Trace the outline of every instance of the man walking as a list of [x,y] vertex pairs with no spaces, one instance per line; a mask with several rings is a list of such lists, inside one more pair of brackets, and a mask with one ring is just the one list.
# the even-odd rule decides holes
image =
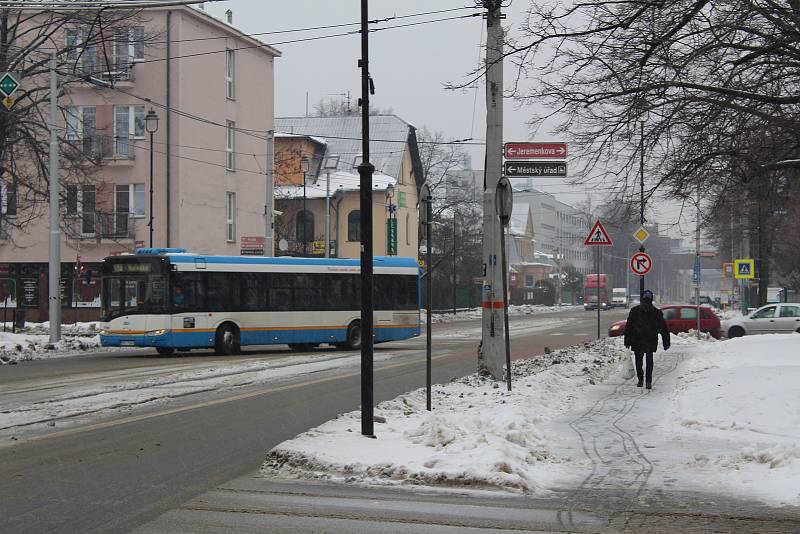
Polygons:
[[[646,389],[652,389],[653,354],[657,350],[659,333],[661,334],[664,351],[670,348],[670,334],[661,310],[653,306],[653,292],[646,289],[642,294],[640,304],[631,309],[625,327],[624,342],[625,348],[631,348],[635,354],[636,369],[638,381],[637,386],[642,387],[644,377],[646,380]],[[646,354],[646,376],[643,370],[643,358]]]

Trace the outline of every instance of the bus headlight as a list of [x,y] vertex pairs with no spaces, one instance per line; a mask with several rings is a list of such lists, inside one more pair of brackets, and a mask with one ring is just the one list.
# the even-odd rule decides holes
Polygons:
[[146,337],[147,336],[159,336],[163,335],[168,332],[167,331],[166,329],[157,329],[159,330],[154,330],[145,332]]
[[99,335],[108,335],[111,333],[107,330],[99,330]]

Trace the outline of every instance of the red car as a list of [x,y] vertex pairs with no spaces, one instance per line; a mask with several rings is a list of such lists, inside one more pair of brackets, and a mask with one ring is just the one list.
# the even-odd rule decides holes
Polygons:
[[[670,305],[661,308],[670,332],[674,334],[681,332],[686,332],[696,328],[697,320],[698,306],[694,305]],[[721,334],[721,325],[719,319],[710,307],[700,306],[700,328],[702,332],[706,332],[718,340]],[[625,331],[626,321],[624,320],[612,324],[609,329],[608,337],[622,336]]]

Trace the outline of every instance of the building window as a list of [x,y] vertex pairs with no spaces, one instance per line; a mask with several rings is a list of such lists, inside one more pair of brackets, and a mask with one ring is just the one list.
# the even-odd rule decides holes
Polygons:
[[360,241],[360,210],[352,210],[348,215],[348,241]]
[[67,185],[66,211],[67,217],[77,221],[77,225],[73,229],[83,235],[90,235],[95,233],[96,189],[94,185]]
[[235,131],[235,122],[231,121],[226,121],[226,169],[230,171],[235,171]]
[[97,66],[97,51],[96,36],[83,29],[75,28],[70,28],[66,30],[66,51],[67,59],[72,65],[74,70],[79,72],[84,75],[92,75],[96,74]]
[[235,51],[231,49],[227,49],[226,52],[225,78],[226,86],[226,97],[229,99],[235,99]]
[[406,215],[406,243],[407,245],[411,245],[410,220],[410,215],[408,212]]
[[144,139],[145,135],[145,127],[144,123],[145,113],[145,105],[136,105],[134,106],[115,106],[115,154],[119,157],[129,159],[133,159],[135,155],[133,140],[138,139]]
[[88,157],[96,154],[96,108],[93,106],[71,106],[66,108],[65,116],[66,128],[66,140]]
[[0,215],[6,216],[8,217],[17,215],[17,192],[16,185],[10,184],[0,184]]
[[407,196],[406,192],[400,191],[399,190],[397,194],[397,198],[398,200],[397,205],[399,208],[403,208],[407,207]]
[[226,240],[229,242],[236,242],[235,223],[236,208],[235,197],[235,192],[226,192]]
[[115,28],[114,33],[113,61],[112,70],[109,74],[113,79],[128,79],[131,66],[133,62],[144,60],[144,27],[140,26],[138,27]]
[[310,211],[307,210],[303,211],[299,211],[296,216],[296,238],[299,242],[306,243],[310,242],[314,240],[314,214]]
[[534,279],[532,275],[525,275],[525,286],[528,287],[532,287],[534,284]]
[[116,185],[116,212],[130,213],[132,217],[143,218],[145,214],[145,183]]

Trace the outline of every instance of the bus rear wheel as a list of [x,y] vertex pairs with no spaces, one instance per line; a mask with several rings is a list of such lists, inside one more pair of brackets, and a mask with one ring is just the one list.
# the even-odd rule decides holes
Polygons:
[[362,342],[360,322],[355,320],[349,327],[347,333],[347,340],[344,346],[348,349],[353,350],[357,350],[361,349]]
[[238,354],[240,350],[239,330],[233,323],[224,323],[218,327],[215,337],[215,350],[218,354],[229,355]]

